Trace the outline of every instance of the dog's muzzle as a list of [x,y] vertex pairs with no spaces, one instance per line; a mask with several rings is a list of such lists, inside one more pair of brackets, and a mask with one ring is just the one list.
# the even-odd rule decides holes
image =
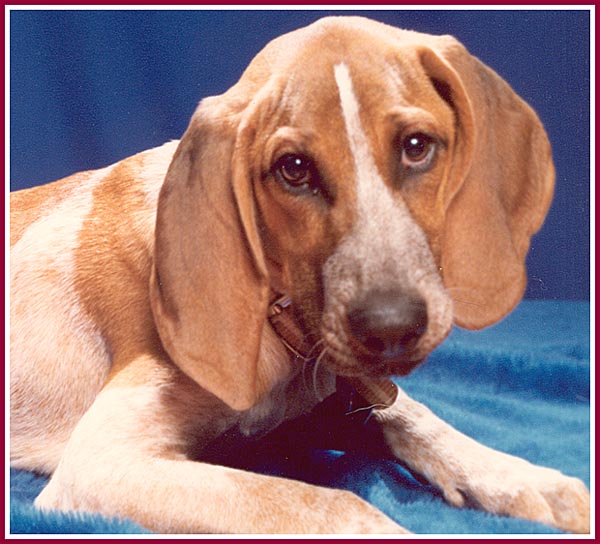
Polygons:
[[[281,296],[271,303],[268,315],[269,321],[285,346],[299,362],[308,362],[315,361],[323,356],[328,357],[327,353],[323,354],[323,349],[320,343],[310,341],[295,321],[291,308],[291,300],[286,296]],[[383,378],[379,379],[356,377],[347,377],[343,378],[337,377],[346,381],[366,402],[366,406],[382,409],[391,406],[396,400],[398,393],[397,386],[389,379]]]

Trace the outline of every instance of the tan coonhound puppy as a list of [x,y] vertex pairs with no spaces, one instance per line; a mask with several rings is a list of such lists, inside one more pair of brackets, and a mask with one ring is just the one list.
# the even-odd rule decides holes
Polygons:
[[[11,465],[53,474],[35,505],[45,509],[94,512],[130,518],[155,532],[224,533],[393,533],[405,530],[352,493],[201,462],[203,449],[233,428],[247,434],[265,431],[308,410],[334,390],[336,375],[368,383],[410,372],[446,337],[453,323],[475,330],[495,322],[517,305],[526,284],[524,261],[531,235],[541,226],[553,193],[554,172],[549,143],[538,118],[501,78],[468,53],[455,39],[404,31],[362,18],[328,18],[272,41],[252,62],[237,84],[222,95],[202,100],[183,139],[137,155],[101,170],[80,173],[54,183],[11,194]],[[450,503],[543,522],[568,531],[589,532],[589,496],[583,482],[482,446],[442,422],[426,408],[399,391],[393,405],[376,407],[373,412],[393,453],[439,488]],[[281,293],[290,298],[294,322],[322,353],[310,384],[267,318],[271,303]]]

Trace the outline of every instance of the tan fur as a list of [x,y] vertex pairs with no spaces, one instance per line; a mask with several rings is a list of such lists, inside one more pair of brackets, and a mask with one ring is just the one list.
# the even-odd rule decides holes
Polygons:
[[[42,508],[94,512],[130,518],[157,532],[290,533],[401,533],[405,531],[367,503],[349,493],[192,461],[230,428],[247,435],[260,434],[309,409],[335,390],[335,374],[378,377],[407,373],[446,337],[453,322],[476,329],[498,320],[516,304],[525,286],[524,260],[531,234],[540,227],[552,196],[553,168],[547,139],[538,118],[499,77],[467,53],[454,39],[402,31],[361,18],[328,18],[269,43],[229,92],[202,101],[182,139],[135,156],[103,170],[78,174],[55,183],[11,195],[11,464],[53,474],[35,504]],[[589,497],[582,483],[479,445],[446,425],[402,393],[393,407],[376,412],[391,450],[442,490],[449,502],[548,523],[568,531],[589,532]],[[372,367],[349,348],[347,308],[358,295],[377,289],[403,288],[419,294],[427,306],[428,330],[404,358]],[[288,293],[305,334],[321,339],[330,357],[307,380],[265,319],[272,292]],[[309,156],[318,165],[322,186],[314,193],[295,194],[274,178],[272,166],[285,152]],[[432,167],[415,176],[400,169],[399,138],[413,131],[434,133],[438,142]]]

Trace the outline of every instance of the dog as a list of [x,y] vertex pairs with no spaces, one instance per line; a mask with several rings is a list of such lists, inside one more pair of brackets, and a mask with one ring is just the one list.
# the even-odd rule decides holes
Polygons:
[[[402,527],[352,493],[204,462],[202,453],[233,429],[248,436],[261,434],[312,409],[344,379],[362,392],[390,452],[438,488],[449,503],[545,523],[570,532],[589,533],[589,493],[581,481],[486,447],[459,433],[392,384],[387,378],[406,375],[446,338],[453,324],[476,330],[498,321],[520,301],[526,282],[524,262],[531,236],[541,227],[553,194],[554,172],[549,141],[535,113],[504,81],[453,38],[402,30],[363,18],[333,16],[273,40],[256,56],[238,82],[223,95],[202,100],[181,140],[136,155],[104,169],[79,173],[49,184],[10,194],[11,465],[53,475],[34,504],[43,509],[94,512],[128,518],[158,533],[405,533]],[[300,362],[317,354],[313,383],[307,387]]]

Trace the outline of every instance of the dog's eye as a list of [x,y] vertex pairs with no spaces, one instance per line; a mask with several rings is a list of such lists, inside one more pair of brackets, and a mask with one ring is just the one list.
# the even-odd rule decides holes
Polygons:
[[316,194],[319,191],[318,184],[318,178],[315,166],[311,160],[301,155],[291,154],[286,154],[276,161],[273,171],[278,181],[288,188],[297,191],[309,190]]
[[423,168],[428,166],[433,156],[435,149],[435,141],[429,136],[422,133],[414,133],[405,137],[402,142],[402,163],[405,167],[414,168]]
[[276,173],[288,184],[297,187],[307,184],[311,181],[312,166],[310,161],[303,156],[288,154],[279,159],[275,166]]

